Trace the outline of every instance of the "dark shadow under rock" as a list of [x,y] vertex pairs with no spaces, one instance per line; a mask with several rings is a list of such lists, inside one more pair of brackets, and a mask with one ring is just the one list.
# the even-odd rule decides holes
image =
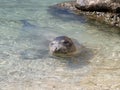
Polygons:
[[81,6],[78,4],[76,4],[75,7],[80,10],[84,11],[88,11],[93,12],[93,11],[104,12],[110,12],[111,11],[112,12],[110,7],[107,6],[107,4],[101,4],[93,5],[95,4],[91,5]]
[[50,6],[47,11],[48,11],[48,13],[52,15],[53,16],[55,16],[53,17],[57,19],[58,18],[62,20],[67,22],[70,21],[78,21],[82,23],[85,23],[86,22],[86,18],[83,16],[79,16],[75,14],[74,13],[74,12],[68,9],[59,7],[57,5],[53,6]]

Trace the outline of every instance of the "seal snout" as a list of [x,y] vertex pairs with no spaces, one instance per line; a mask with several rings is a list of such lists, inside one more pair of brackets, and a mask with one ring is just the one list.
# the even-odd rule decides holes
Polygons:
[[52,43],[50,43],[51,48],[50,46],[50,51],[52,51],[54,53],[60,52],[62,49],[66,49],[65,48],[61,43],[57,41],[53,41]]

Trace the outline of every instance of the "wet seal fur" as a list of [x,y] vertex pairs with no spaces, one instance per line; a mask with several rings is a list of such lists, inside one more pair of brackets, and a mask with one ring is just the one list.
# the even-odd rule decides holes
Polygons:
[[64,36],[59,36],[55,38],[49,43],[49,46],[50,54],[58,57],[73,57],[79,55],[82,51],[83,46],[77,42],[77,40],[69,38],[70,37]]

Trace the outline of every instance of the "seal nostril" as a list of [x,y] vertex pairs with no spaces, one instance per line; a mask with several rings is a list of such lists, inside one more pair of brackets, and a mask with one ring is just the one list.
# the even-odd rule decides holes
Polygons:
[[62,51],[56,47],[54,51],[57,52],[55,53]]

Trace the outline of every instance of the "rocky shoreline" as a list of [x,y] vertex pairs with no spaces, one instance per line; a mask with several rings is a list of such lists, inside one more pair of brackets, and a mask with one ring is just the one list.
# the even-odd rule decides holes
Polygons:
[[[113,5],[113,6],[114,7],[108,6],[103,8],[100,7],[102,7],[101,5],[99,6],[98,4],[90,6],[86,5],[87,6],[83,6],[81,7],[76,1],[67,1],[69,2],[65,2],[57,4],[53,6],[54,8],[65,9],[71,11],[75,14],[80,15],[84,15],[91,19],[97,20],[97,21],[106,23],[107,24],[118,27],[120,27],[120,10],[119,5],[120,5],[118,2],[116,7],[116,9],[113,4],[109,4],[109,5]],[[95,7],[99,7],[100,8],[96,8],[99,10],[94,10]],[[110,9],[109,7],[110,7],[112,8]],[[84,11],[83,8],[83,7],[84,7]],[[103,3],[102,5],[104,5]]]

